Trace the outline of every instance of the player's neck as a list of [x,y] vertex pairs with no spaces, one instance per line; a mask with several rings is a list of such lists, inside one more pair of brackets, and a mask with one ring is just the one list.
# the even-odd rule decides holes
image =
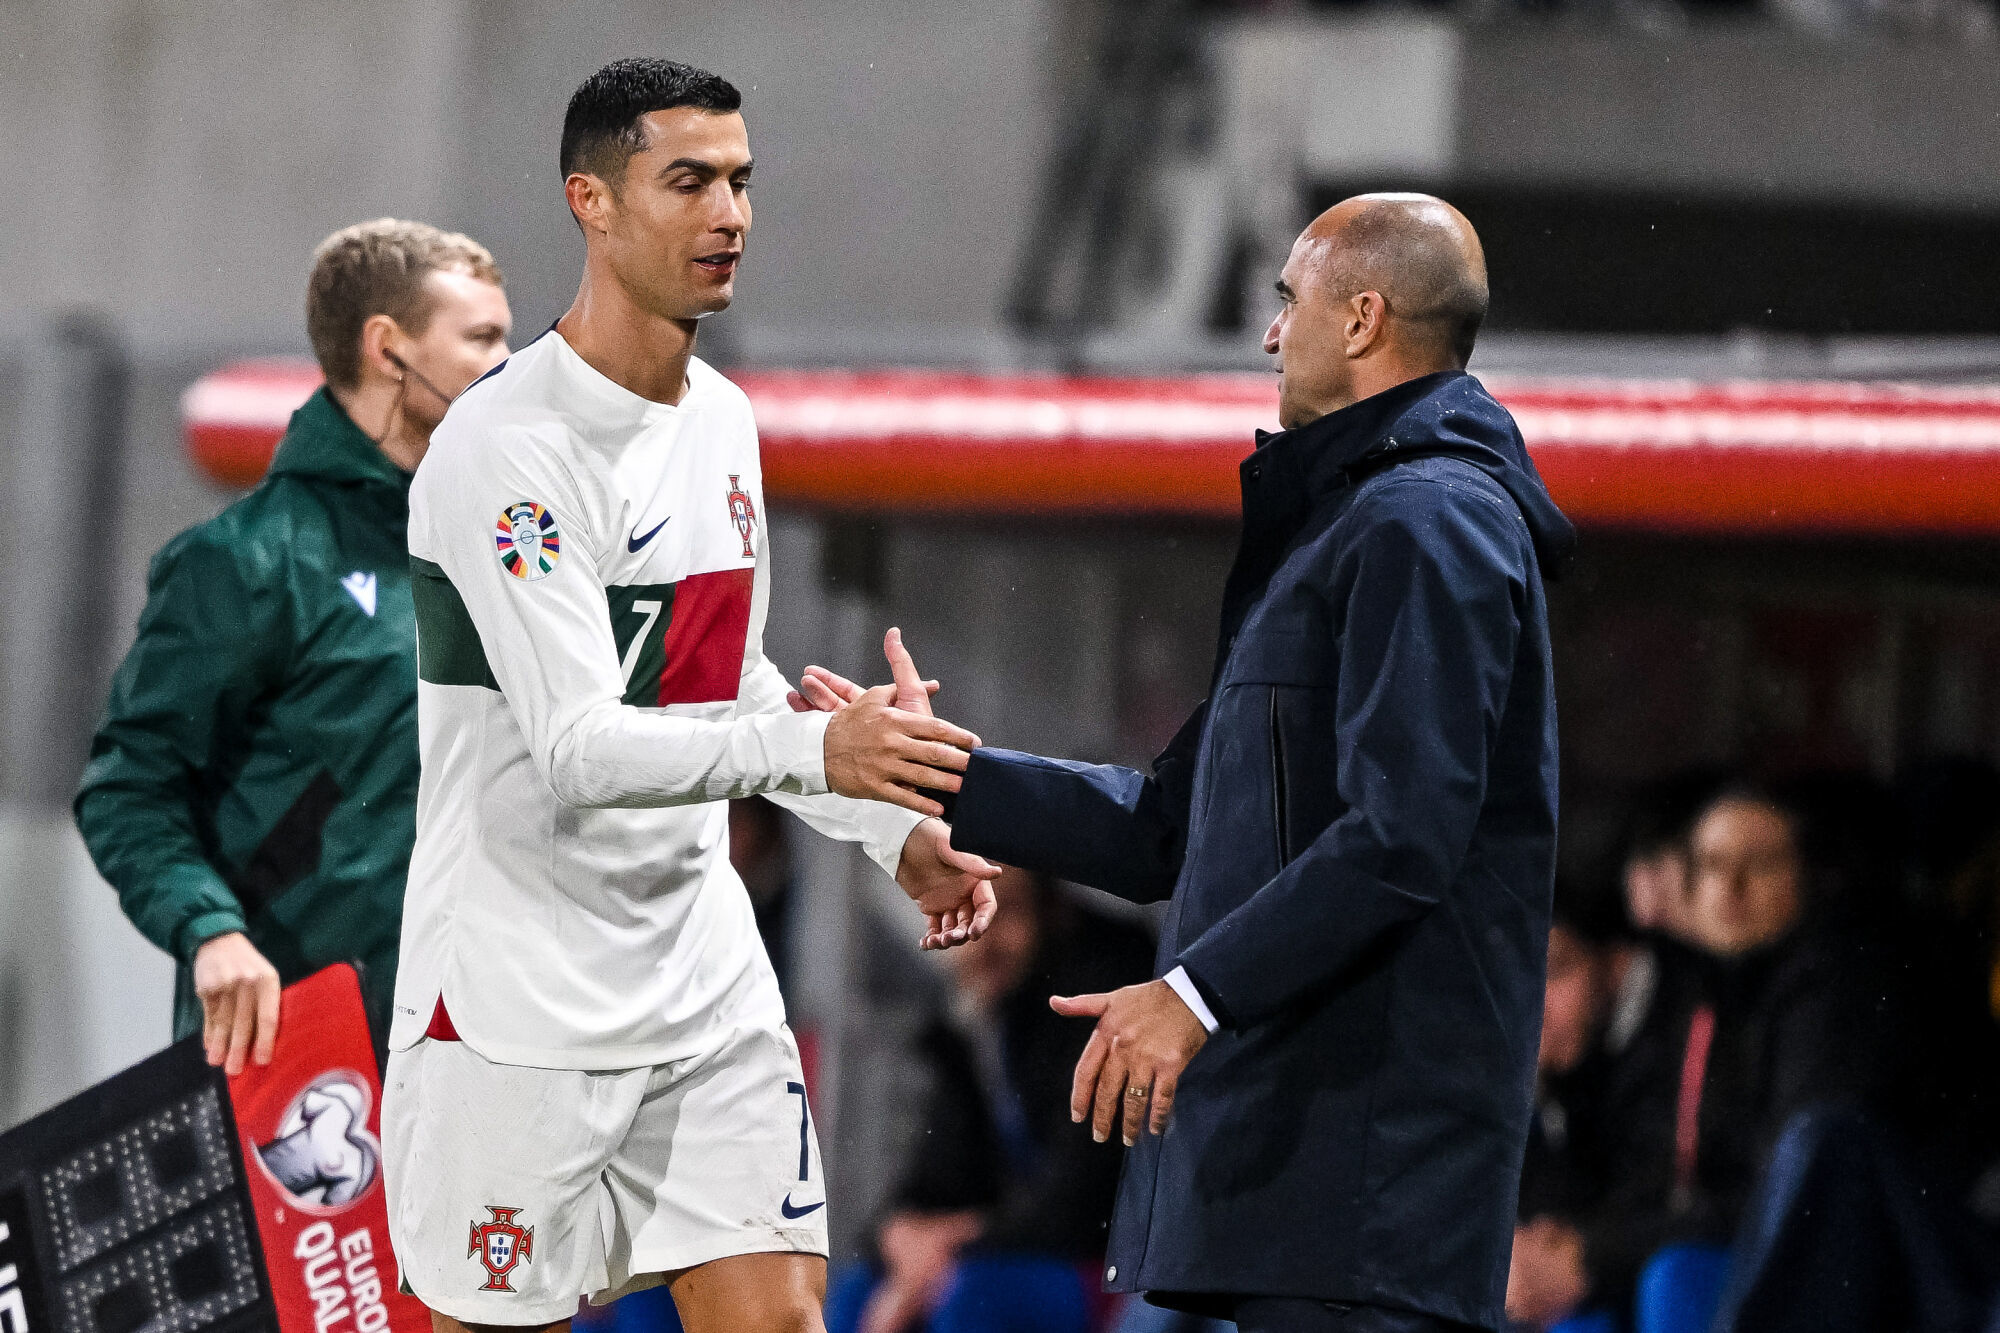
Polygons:
[[665,318],[643,310],[626,295],[616,282],[600,278],[587,270],[575,302],[555,328],[582,359],[594,369],[633,394],[657,402],[677,405],[687,390],[687,375],[696,340],[696,321]]

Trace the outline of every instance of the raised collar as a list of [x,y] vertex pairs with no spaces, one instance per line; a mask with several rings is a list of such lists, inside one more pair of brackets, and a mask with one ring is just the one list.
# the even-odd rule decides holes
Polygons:
[[1397,449],[1398,443],[1390,434],[1398,420],[1420,401],[1449,383],[1465,376],[1463,371],[1442,371],[1412,379],[1291,430],[1274,433],[1258,432],[1256,450],[1244,465],[1291,483],[1307,508],[1347,484],[1352,469],[1372,456]]
[[348,416],[324,385],[294,412],[270,466],[270,474],[311,477],[343,484],[383,485],[407,492],[411,479]]

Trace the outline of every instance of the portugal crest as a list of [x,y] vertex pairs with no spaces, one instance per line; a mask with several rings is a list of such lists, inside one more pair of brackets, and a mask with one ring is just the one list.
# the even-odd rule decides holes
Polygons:
[[499,515],[495,538],[498,558],[509,574],[525,581],[537,581],[553,572],[561,556],[561,536],[553,515],[540,503],[521,499],[509,505]]
[[740,486],[740,474],[731,474],[729,478],[730,488],[727,498],[731,519],[743,540],[743,557],[747,559],[754,558],[755,554],[752,539],[757,517],[750,495]]
[[471,1225],[468,1257],[478,1257],[488,1274],[488,1279],[478,1290],[513,1293],[514,1289],[509,1282],[509,1274],[521,1261],[531,1260],[534,1231],[532,1227],[523,1228],[514,1222],[519,1208],[486,1205],[492,1220]]

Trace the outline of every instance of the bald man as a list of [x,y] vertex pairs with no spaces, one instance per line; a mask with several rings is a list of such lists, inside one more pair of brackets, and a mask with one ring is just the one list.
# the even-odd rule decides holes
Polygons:
[[[1555,851],[1557,749],[1543,576],[1566,558],[1574,534],[1546,493],[1510,416],[1464,369],[1488,301],[1483,255],[1471,225],[1447,204],[1421,195],[1350,198],[1300,235],[1277,284],[1282,305],[1263,343],[1279,364],[1281,434],[1262,434],[1241,469],[1244,536],[1227,583],[1212,691],[1148,774],[978,748],[952,808],[953,846],[1148,902],[1169,899],[1153,983],[1055,1002],[1059,1011],[1097,1023],[1074,1080],[1073,1117],[1130,1145],[1103,1273],[1108,1286],[1164,1305],[1233,1318],[1246,1333],[1315,1329],[1360,1333],[1500,1327],[1539,1030]],[[806,681],[808,697],[829,698],[826,681]]]

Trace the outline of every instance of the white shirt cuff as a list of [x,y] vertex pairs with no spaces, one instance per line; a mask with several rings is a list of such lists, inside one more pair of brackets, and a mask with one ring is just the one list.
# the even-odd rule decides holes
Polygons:
[[1164,980],[1171,987],[1203,1025],[1208,1033],[1213,1034],[1219,1029],[1219,1023],[1191,979],[1184,966],[1176,966],[1165,975]]
[[854,822],[862,835],[861,845],[870,858],[893,880],[897,877],[904,850],[911,833],[927,816],[882,802],[861,802],[864,808]]
[[769,715],[775,724],[771,758],[773,770],[792,779],[785,788],[806,795],[821,795],[830,791],[825,772],[825,732],[833,714],[814,711],[801,714],[786,713]]

